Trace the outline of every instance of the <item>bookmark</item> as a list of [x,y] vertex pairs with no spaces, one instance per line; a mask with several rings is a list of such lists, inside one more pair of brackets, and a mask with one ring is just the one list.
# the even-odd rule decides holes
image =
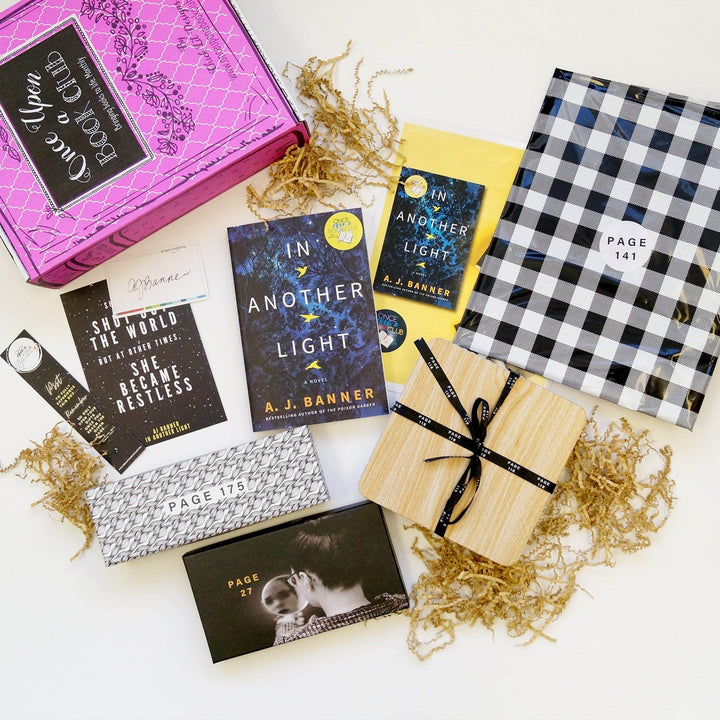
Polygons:
[[52,356],[24,329],[3,353],[3,359],[30,385],[87,441],[97,450],[105,460],[121,473],[134,461],[144,448],[140,440],[118,421],[117,416],[95,398]]

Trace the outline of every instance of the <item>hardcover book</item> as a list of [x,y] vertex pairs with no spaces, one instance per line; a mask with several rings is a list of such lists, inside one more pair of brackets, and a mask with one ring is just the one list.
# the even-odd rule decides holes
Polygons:
[[388,412],[379,340],[361,212],[357,209],[269,221],[228,229],[253,428],[257,431],[371,416]]
[[484,187],[480,184],[404,166],[401,171],[375,277],[374,287],[376,291],[407,298],[451,309],[456,306],[476,226]]
[[329,497],[312,437],[307,427],[301,427],[238,446],[221,450],[94,488],[86,494],[105,563],[111,565],[220,534],[325,502]]
[[380,508],[375,504],[361,503],[219,543],[187,553],[183,558],[213,661],[217,662],[265,648],[308,637],[399,611],[408,607],[408,599]]
[[63,306],[83,368],[89,389],[114,410],[132,432],[147,446],[225,421],[226,416],[205,353],[190,304],[121,318],[114,318],[106,281],[102,281],[61,295]]

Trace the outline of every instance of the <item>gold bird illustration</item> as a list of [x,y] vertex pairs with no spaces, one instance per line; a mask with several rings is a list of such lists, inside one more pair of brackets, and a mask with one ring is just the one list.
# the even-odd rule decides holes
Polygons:
[[304,320],[306,323],[318,318],[320,316],[310,313],[308,314],[302,314],[300,315]]
[[427,233],[426,234],[426,239],[431,240],[431,239],[435,239],[435,236],[431,234]]
[[417,262],[417,267],[420,267],[425,268],[426,266],[425,261],[423,261],[418,263]]
[[313,360],[306,368],[306,370],[315,369],[321,369],[321,365],[320,367],[318,360]]
[[434,205],[433,208],[434,211],[436,212],[440,210],[440,206],[436,205]]
[[298,273],[298,278],[299,278],[303,277],[306,273],[308,268],[308,266],[301,266],[303,267],[299,267],[295,268]]

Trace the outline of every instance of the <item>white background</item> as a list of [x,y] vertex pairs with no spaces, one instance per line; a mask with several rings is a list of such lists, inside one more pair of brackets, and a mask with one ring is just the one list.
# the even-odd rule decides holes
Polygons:
[[[0,717],[7,718],[613,718],[720,718],[715,692],[718,654],[718,431],[720,427],[720,380],[714,380],[693,434],[636,414],[626,413],[635,427],[649,427],[655,441],[672,444],[678,501],[674,515],[648,551],[618,559],[617,567],[588,569],[580,579],[592,597],[580,592],[551,631],[558,640],[521,647],[498,626],[494,635],[482,628],[462,628],[454,645],[421,664],[404,644],[409,621],[401,616],[348,628],[212,666],[181,559],[182,548],[106,570],[96,544],[72,565],[68,560],[82,541],[78,531],[31,506],[41,489],[11,475],[0,477]],[[338,54],[352,37],[369,70],[413,66],[415,73],[384,82],[398,117],[448,129],[464,128],[482,138],[525,145],[554,66],[707,99],[720,99],[719,49],[720,3],[659,0],[608,2],[544,0],[416,0],[412,3],[383,0],[243,0],[242,7],[275,66]],[[195,314],[229,419],[224,424],[148,449],[132,469],[138,471],[252,439],[225,227],[251,221],[240,185],[128,250],[137,255],[191,241],[201,244],[213,300],[195,305]],[[78,377],[83,377],[56,291],[24,285],[4,250],[0,255],[0,339],[3,347],[25,327]],[[335,507],[359,499],[357,481],[386,420],[375,418],[313,428]],[[58,417],[19,377],[0,363],[0,391],[3,402],[0,459],[5,462],[51,427]],[[397,516],[388,516],[406,582],[411,585],[421,568],[409,550],[412,535]],[[74,288],[105,277],[101,267],[68,286]],[[619,418],[620,409],[600,402],[602,418]],[[570,391],[560,391],[589,408],[595,403]],[[377,193],[371,219],[384,199]]]

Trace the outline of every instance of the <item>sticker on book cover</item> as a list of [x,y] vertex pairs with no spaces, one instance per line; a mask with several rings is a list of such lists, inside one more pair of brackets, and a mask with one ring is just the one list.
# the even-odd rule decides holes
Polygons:
[[363,227],[359,218],[354,214],[347,212],[337,212],[329,217],[324,228],[324,236],[329,245],[338,250],[342,251],[349,250],[357,246],[361,240],[363,235]]
[[40,345],[30,337],[21,337],[12,342],[6,352],[6,357],[8,362],[17,372],[25,374],[33,372],[40,366],[42,359],[42,349]]
[[69,206],[152,157],[150,150],[116,92],[106,72],[75,19],[71,19],[37,37],[0,63],[0,105],[15,138],[50,205],[56,211]]
[[416,199],[424,196],[428,188],[428,184],[424,177],[416,174],[410,176],[405,180],[404,185],[405,192],[408,196]]
[[615,270],[622,272],[634,271],[645,267],[656,244],[658,236],[655,232],[649,231],[639,224],[631,221],[616,221],[606,227],[601,234],[599,242],[599,251],[606,264]]
[[388,353],[394,351],[403,345],[407,336],[407,325],[401,315],[393,310],[387,309],[379,309],[377,315],[379,337],[382,353]]

